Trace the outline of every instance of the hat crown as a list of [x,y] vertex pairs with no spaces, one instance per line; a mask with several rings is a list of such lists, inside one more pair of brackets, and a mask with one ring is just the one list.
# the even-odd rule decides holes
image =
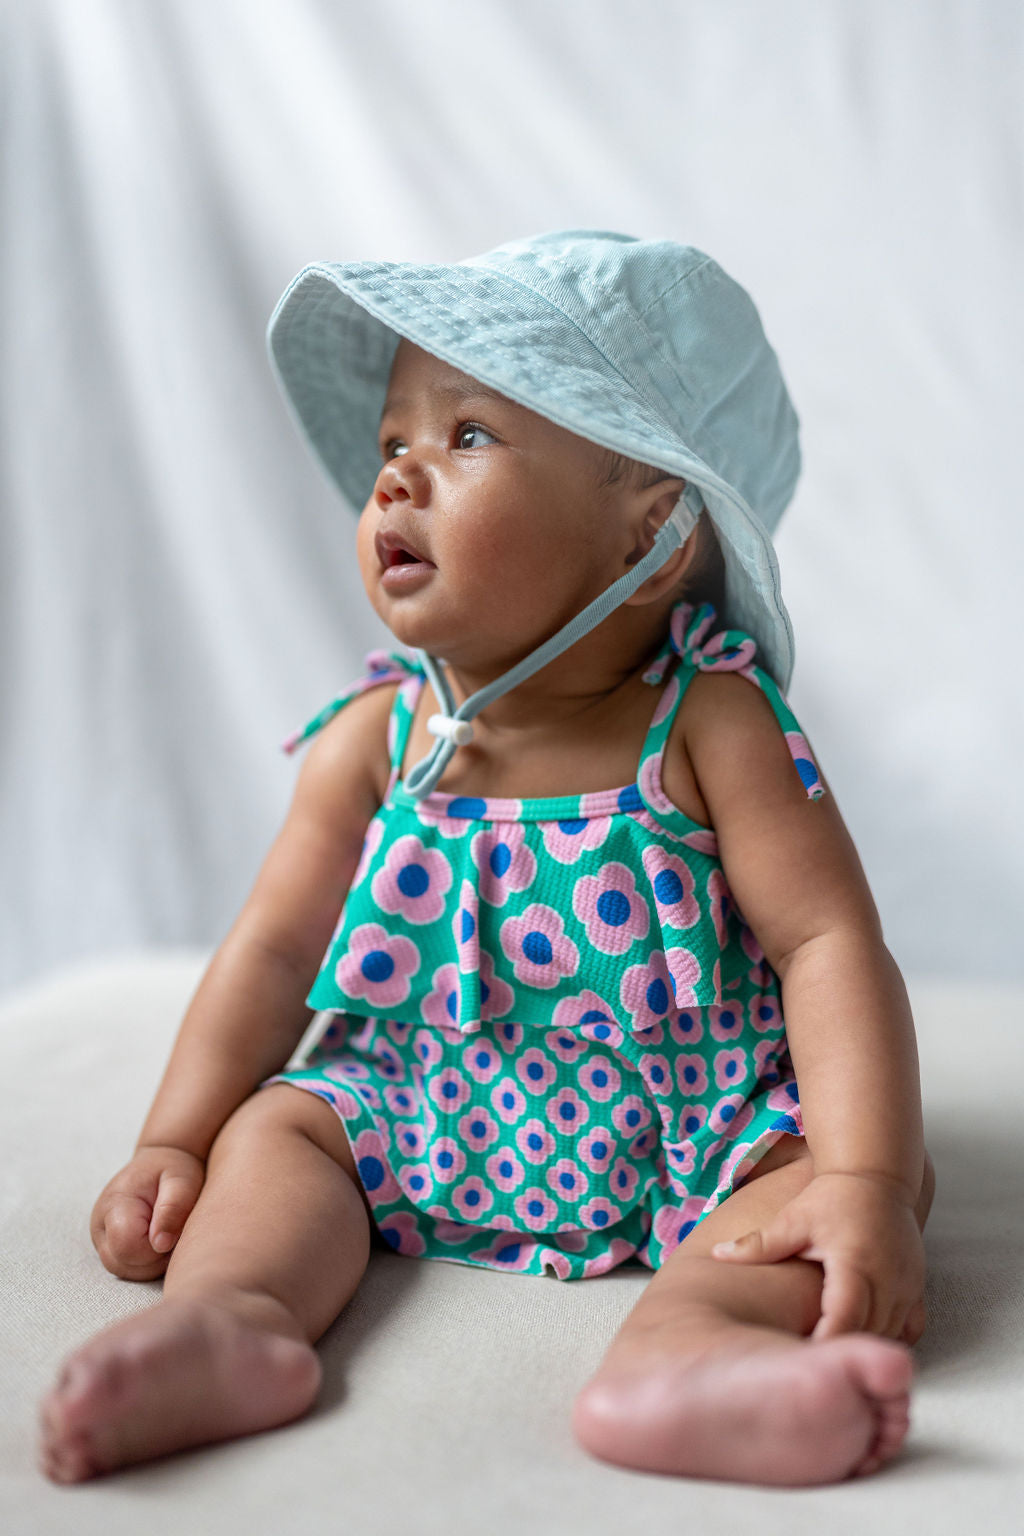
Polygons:
[[554,231],[507,243],[457,265],[487,269],[524,285],[548,301],[592,343],[638,397],[725,480],[737,487],[768,528],[774,528],[792,497],[800,473],[799,422],[752,298],[713,258],[697,248],[666,239],[643,239],[613,231],[579,229]]

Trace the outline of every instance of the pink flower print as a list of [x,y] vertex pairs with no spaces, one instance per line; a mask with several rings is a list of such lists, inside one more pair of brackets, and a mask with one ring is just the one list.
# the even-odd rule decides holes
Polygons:
[[623,1039],[622,1032],[609,1005],[596,993],[586,990],[576,996],[562,999],[556,1006],[553,1016],[553,1025],[566,1030],[578,1030],[584,1037],[615,1045]]
[[591,1111],[580,1095],[570,1087],[564,1087],[554,1096],[548,1100],[544,1107],[549,1119],[558,1131],[565,1135],[575,1136],[591,1117]]
[[516,1130],[515,1136],[516,1144],[526,1159],[532,1163],[538,1164],[547,1160],[555,1149],[555,1138],[539,1118],[534,1117],[528,1120]]
[[360,859],[351,881],[350,889],[358,885],[364,877],[380,844],[384,832],[383,821],[376,815],[370,822],[364,837]]
[[412,1213],[399,1211],[380,1218],[378,1224],[381,1235],[391,1248],[401,1254],[413,1257],[422,1257],[426,1250],[426,1244],[419,1231],[416,1217]]
[[727,921],[731,900],[729,888],[722,870],[716,868],[711,871],[707,881],[707,891],[717,939],[720,947],[724,950],[728,939]]
[[587,1040],[569,1032],[569,1026],[562,1028],[552,1028],[544,1034],[544,1045],[554,1059],[566,1065],[575,1062],[588,1051]]
[[653,1047],[663,1044],[665,1034],[663,1023],[650,1024],[641,1029],[630,1031],[639,1043]]
[[593,850],[603,846],[611,826],[611,817],[580,817],[542,823],[542,836],[546,851],[558,862],[566,865],[576,863],[583,852]]
[[752,974],[759,974],[761,966],[765,959],[764,951],[752,930],[745,923],[740,932],[740,941],[744,952],[753,964]]
[[377,1129],[367,1129],[360,1132],[352,1139],[351,1146],[353,1160],[361,1183],[372,1205],[387,1205],[399,1199],[401,1191],[385,1154],[385,1144]]
[[477,1105],[471,1105],[457,1123],[457,1129],[465,1144],[474,1152],[483,1152],[497,1140],[499,1133],[495,1119],[485,1107]]
[[452,933],[457,949],[459,969],[464,974],[471,974],[476,971],[479,938],[478,931],[478,911],[476,893],[472,883],[463,878],[460,889],[459,902],[452,919]]
[[709,1207],[708,1201],[702,1196],[693,1195],[686,1198],[680,1206],[662,1205],[655,1214],[652,1232],[661,1248],[661,1263],[665,1260],[694,1228]]
[[377,1070],[380,1075],[395,1082],[402,1082],[405,1077],[405,1065],[403,1059],[390,1043],[380,1038],[374,1047],[373,1053],[376,1060]]
[[767,1086],[777,1083],[780,1077],[777,1061],[779,1042],[773,1039],[761,1039],[754,1045],[753,1058],[757,1083]]
[[674,1000],[677,1008],[683,1008],[696,1003],[695,985],[701,974],[701,967],[695,955],[685,948],[676,946],[665,951],[666,964],[672,980]]
[[631,1203],[639,1182],[639,1170],[636,1164],[621,1156],[615,1160],[608,1183],[613,1195],[618,1201]]
[[523,1183],[527,1173],[518,1158],[506,1147],[500,1147],[487,1159],[486,1166],[487,1176],[498,1190],[504,1193],[509,1193]]
[[746,1051],[740,1046],[732,1049],[719,1051],[715,1054],[713,1065],[716,1085],[719,1089],[736,1088],[743,1083],[748,1071],[748,1059]]
[[572,940],[565,935],[563,918],[554,908],[540,903],[532,903],[521,916],[508,918],[501,925],[499,936],[505,956],[512,961],[515,979],[529,986],[548,988],[556,986],[562,976],[573,976],[579,968],[579,952]]
[[596,1102],[606,1102],[620,1091],[622,1081],[621,1074],[608,1056],[595,1053],[589,1057],[585,1064],[579,1070],[578,1079],[585,1093]]
[[548,1056],[538,1047],[531,1047],[521,1054],[515,1065],[516,1074],[529,1093],[536,1095],[543,1092],[557,1076],[557,1069]]
[[427,1090],[432,1100],[446,1113],[450,1113],[462,1107],[471,1096],[470,1087],[463,1074],[456,1067],[447,1067],[430,1079]]
[[720,1005],[712,1005],[707,1009],[709,1026],[711,1037],[717,1041],[736,1040],[742,1034],[744,1019],[743,1005],[737,1002]]
[[477,1035],[465,1048],[462,1053],[462,1063],[469,1076],[476,1082],[485,1084],[490,1082],[502,1068],[503,1062],[496,1046],[483,1035]]
[[798,731],[785,731],[785,738],[801,780],[811,799],[821,798],[825,793],[810,746],[805,736]]
[[558,1213],[558,1205],[538,1186],[534,1186],[524,1191],[513,1203],[516,1214],[526,1227],[535,1230],[541,1230],[551,1224]]
[[[434,1216],[436,1220],[434,1231],[434,1236],[438,1241],[447,1245],[463,1245],[476,1239],[480,1234],[488,1229],[475,1224],[449,1218],[446,1205],[435,1205],[427,1208],[427,1214]],[[496,1219],[493,1225],[500,1225],[500,1219]]]
[[653,952],[648,962],[631,966],[625,971],[620,984],[620,1001],[631,1016],[631,1028],[633,1032],[659,1022],[673,1010],[674,986],[664,953],[659,950]]
[[708,1111],[704,1105],[693,1104],[684,1107],[680,1114],[679,1121],[679,1127],[681,1136],[689,1140],[695,1137],[706,1123]]
[[494,1038],[501,1049],[507,1054],[512,1055],[517,1052],[525,1033],[523,1025],[512,1022],[502,1022],[494,1026]]
[[[578,1214],[580,1220],[589,1230],[606,1230],[615,1224],[621,1217],[621,1210],[605,1197],[599,1196],[580,1207]],[[587,1275],[599,1272],[587,1270]]]
[[696,1170],[696,1149],[692,1142],[686,1142],[666,1148],[666,1163],[670,1184],[674,1185],[676,1181],[684,1179]]
[[513,1006],[515,995],[513,988],[500,978],[495,976],[493,957],[482,948],[479,953],[480,1009],[482,1019],[490,1021],[509,1011]]
[[518,1120],[527,1108],[527,1100],[519,1087],[511,1077],[506,1076],[491,1090],[491,1102],[500,1120],[507,1124]]
[[783,1030],[783,1019],[778,998],[770,994],[763,994],[751,998],[749,1005],[749,1021],[758,1032],[777,1034]]
[[612,1132],[601,1126],[597,1125],[584,1134],[576,1144],[576,1153],[590,1170],[596,1174],[602,1174],[606,1172],[618,1147],[617,1139]]
[[353,930],[348,951],[340,959],[335,970],[335,979],[339,989],[351,998],[366,998],[374,1008],[385,1010],[406,1000],[411,991],[409,978],[420,969],[420,952],[411,939],[400,935],[391,935],[378,923],[365,923]]
[[429,1196],[434,1186],[434,1179],[428,1163],[422,1161],[417,1163],[407,1163],[401,1166],[398,1173],[398,1178],[404,1192],[414,1204],[421,1204],[425,1198]]
[[427,1145],[427,1130],[421,1123],[414,1121],[397,1121],[394,1126],[396,1150],[407,1158],[425,1156]]
[[675,1017],[669,1019],[669,1031],[671,1039],[677,1044],[694,1045],[700,1042],[704,1033],[701,1010],[687,1009],[679,1012]]
[[[663,814],[671,815],[679,809],[665,791],[662,778],[662,769],[663,753],[657,752],[646,757],[641,765],[638,782],[643,799]],[[652,818],[649,818],[650,827],[663,831]]]
[[736,1092],[728,1095],[718,1101],[712,1108],[709,1115],[709,1123],[713,1131],[720,1134],[728,1132],[745,1102],[743,1093]]
[[480,896],[493,906],[504,906],[510,893],[523,891],[531,884],[536,873],[536,857],[526,842],[523,825],[510,821],[476,832],[471,841],[471,853],[480,872],[479,887]]
[[452,885],[452,870],[446,856],[437,849],[427,849],[418,837],[410,833],[398,838],[389,850],[384,865],[373,878],[371,889],[374,899],[382,910],[391,914],[400,913],[405,920],[415,925],[434,922],[444,911],[444,895]]
[[393,1116],[398,1117],[413,1114],[416,1108],[416,1095],[410,1087],[390,1085],[384,1089],[384,1097],[386,1105]]
[[[489,1267],[512,1272],[524,1272],[529,1271],[536,1245],[535,1240],[522,1238],[517,1232],[514,1236],[499,1235],[484,1247],[471,1250],[467,1256],[471,1260]],[[497,1217],[492,1217],[491,1228],[501,1225]]]
[[538,1246],[538,1256],[542,1263],[544,1274],[562,1280],[567,1279],[571,1271],[571,1266],[567,1257],[549,1247]]
[[645,1099],[636,1094],[623,1096],[616,1104],[612,1112],[612,1122],[617,1131],[624,1137],[632,1137],[651,1123],[652,1117],[651,1111]]
[[446,839],[460,839],[465,835],[467,823],[464,817],[447,815],[446,811],[458,798],[464,802],[464,797],[450,797],[434,792],[417,801],[415,808],[418,821],[424,826],[428,826]]
[[657,916],[662,923],[681,930],[691,927],[699,920],[700,911],[694,896],[695,881],[687,864],[658,845],[651,844],[644,849],[642,857],[645,870],[655,898]]
[[651,720],[651,727],[658,725],[666,718],[675,706],[679,693],[680,685],[677,671],[662,691],[656,708]]
[[680,1090],[686,1097],[699,1097],[707,1091],[708,1083],[704,1059],[700,1054],[681,1054],[676,1057],[675,1067],[677,1079]]
[[405,1046],[409,1033],[413,1026],[409,1021],[402,1021],[390,1019],[384,1021],[384,1028],[388,1036],[397,1046]]
[[610,861],[602,866],[597,876],[581,876],[573,888],[573,910],[580,921],[584,923],[590,943],[603,954],[621,954],[630,948],[635,939],[645,937],[649,930],[650,916],[646,901],[637,891],[634,875],[627,866],[617,861]]
[[433,975],[433,990],[423,999],[422,1012],[425,1022],[441,1029],[458,1029],[460,1010],[460,980],[456,965],[450,961],[438,968]]
[[450,1184],[466,1169],[467,1158],[454,1137],[444,1136],[435,1140],[430,1147],[428,1155],[431,1169],[436,1180],[443,1184]]
[[561,1157],[547,1171],[547,1180],[549,1187],[560,1200],[565,1201],[578,1202],[590,1187],[590,1181],[573,1158]]
[[466,1179],[451,1191],[451,1202],[463,1217],[468,1221],[479,1222],[494,1204],[494,1197],[487,1185],[479,1176],[474,1175]]
[[672,1070],[668,1058],[662,1054],[647,1054],[640,1057],[639,1067],[641,1074],[650,1091],[655,1094],[669,1094],[673,1091]]
[[436,1066],[443,1056],[443,1051],[441,1043],[432,1031],[420,1028],[416,1033],[413,1043],[414,1051],[420,1065],[425,1068]]

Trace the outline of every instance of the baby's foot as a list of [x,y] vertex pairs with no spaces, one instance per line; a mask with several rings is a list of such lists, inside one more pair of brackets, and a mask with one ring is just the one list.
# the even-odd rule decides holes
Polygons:
[[41,1406],[40,1469],[55,1482],[75,1482],[182,1448],[247,1434],[282,1424],[302,1414],[315,1398],[323,1371],[310,1344],[261,1328],[222,1306],[199,1299],[168,1299],[102,1331],[69,1357]]
[[716,1332],[709,1343],[673,1349],[670,1336],[615,1352],[575,1400],[572,1429],[582,1446],[601,1459],[637,1469],[734,1481],[789,1485],[828,1483],[875,1471],[896,1454],[908,1429],[912,1356],[904,1345],[863,1332],[815,1341],[736,1323]]

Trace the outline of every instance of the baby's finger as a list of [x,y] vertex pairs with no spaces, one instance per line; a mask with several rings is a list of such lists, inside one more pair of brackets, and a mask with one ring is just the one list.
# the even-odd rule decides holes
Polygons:
[[150,1243],[154,1251],[165,1254],[174,1246],[195,1203],[198,1192],[195,1178],[166,1170],[161,1176],[148,1233]]
[[810,1239],[804,1223],[787,1221],[784,1212],[765,1228],[753,1230],[730,1242],[716,1243],[711,1250],[711,1255],[716,1259],[757,1264],[771,1264],[803,1251]]
[[837,1264],[826,1260],[824,1281],[821,1300],[821,1316],[811,1335],[814,1340],[834,1337],[845,1333],[861,1331],[865,1328],[871,1307],[871,1289],[867,1280],[849,1265]]
[[101,1239],[115,1260],[128,1264],[149,1261],[153,1258],[147,1236],[152,1212],[149,1201],[140,1196],[122,1192],[112,1192],[101,1219]]

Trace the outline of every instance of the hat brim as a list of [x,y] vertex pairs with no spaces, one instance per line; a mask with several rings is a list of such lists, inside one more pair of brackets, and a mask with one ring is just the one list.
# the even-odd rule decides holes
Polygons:
[[[758,644],[759,659],[785,692],[793,668],[793,633],[781,592],[777,559],[768,532],[740,493],[685,444],[663,414],[657,397],[641,398],[583,332],[573,327],[567,341],[567,318],[540,294],[495,270],[479,266],[364,262],[310,264],[297,275],[276,306],[266,329],[270,359],[292,416],[328,475],[358,512],[371,496],[380,468],[377,435],[394,355],[401,337],[580,437],[684,479],[699,488],[720,537],[726,575],[726,624],[750,633]],[[514,321],[515,347],[508,344]]]

